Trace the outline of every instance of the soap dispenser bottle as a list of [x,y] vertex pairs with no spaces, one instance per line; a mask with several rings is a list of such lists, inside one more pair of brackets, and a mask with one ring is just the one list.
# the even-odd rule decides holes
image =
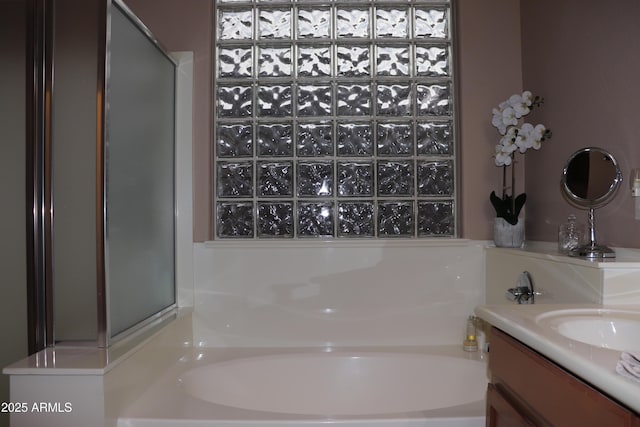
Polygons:
[[576,217],[574,214],[570,214],[567,219],[567,222],[559,226],[558,243],[558,251],[564,254],[568,254],[573,249],[583,244],[586,234],[586,226],[576,222]]

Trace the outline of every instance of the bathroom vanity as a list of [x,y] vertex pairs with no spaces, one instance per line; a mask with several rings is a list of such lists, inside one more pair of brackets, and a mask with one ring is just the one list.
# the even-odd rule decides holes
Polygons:
[[640,427],[640,415],[615,401],[540,354],[498,329],[492,328],[490,367],[492,378],[487,391],[487,425],[492,427],[515,426],[595,426]]
[[[487,390],[487,426],[503,427],[508,426],[615,426],[640,427],[640,382],[620,376],[614,371],[622,350],[596,345],[587,329],[579,329],[585,336],[579,336],[559,326],[571,322],[619,322],[640,323],[640,306],[619,306],[554,304],[550,305],[521,305],[481,306],[475,309],[478,316],[491,324],[489,366],[491,379]],[[621,343],[606,343],[616,348]]]
[[[522,249],[486,248],[486,305],[475,308],[476,315],[492,326],[489,335],[490,351],[489,355],[490,379],[487,395],[487,426],[619,426],[640,427],[640,382],[617,375],[616,369],[622,350],[640,351],[640,253],[636,250],[616,248],[617,258],[605,260],[589,260],[561,255],[554,243],[529,243]],[[528,304],[517,304],[508,298],[522,284],[517,280],[526,271],[536,297],[522,299]]]

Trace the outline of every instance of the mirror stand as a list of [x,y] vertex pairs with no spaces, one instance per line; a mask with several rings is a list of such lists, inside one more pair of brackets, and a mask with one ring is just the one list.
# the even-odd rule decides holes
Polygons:
[[595,209],[606,205],[614,196],[620,184],[622,177],[619,165],[613,155],[600,148],[594,147],[588,147],[576,151],[567,161],[563,170],[561,185],[563,194],[571,204],[582,209],[588,209],[588,215],[589,242],[570,251],[569,256],[591,259],[606,258],[615,258],[615,253],[612,249],[597,244],[596,238],[594,213]]
[[589,242],[586,244],[573,249],[569,252],[569,256],[575,257],[592,258],[615,258],[616,256],[615,252],[609,247],[597,244],[596,240],[595,223],[595,209],[591,206],[588,211],[588,220]]

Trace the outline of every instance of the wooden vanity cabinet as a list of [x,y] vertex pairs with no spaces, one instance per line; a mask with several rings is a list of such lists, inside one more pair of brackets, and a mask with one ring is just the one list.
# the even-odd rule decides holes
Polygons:
[[487,391],[487,427],[553,426],[558,427],[640,427],[640,416],[611,399],[538,353],[495,327],[491,331],[491,342],[489,364],[492,378]]

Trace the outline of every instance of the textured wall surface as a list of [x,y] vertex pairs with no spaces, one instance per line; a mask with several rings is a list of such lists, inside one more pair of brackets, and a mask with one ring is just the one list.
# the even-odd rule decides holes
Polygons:
[[633,0],[620,0],[606,5],[595,0],[574,0],[564,1],[543,0],[534,2],[522,2],[523,56],[523,78],[525,87],[545,97],[545,106],[530,116],[553,130],[553,138],[538,152],[527,154],[526,164],[527,214],[527,239],[556,242],[558,224],[565,222],[568,214],[574,212],[582,222],[586,222],[586,213],[569,205],[562,196],[559,184],[564,164],[572,153],[583,147],[598,146],[611,152],[620,162],[624,181],[615,198],[608,206],[598,210],[596,216],[599,242],[612,246],[635,248],[640,247],[640,223],[634,219],[633,199],[630,194],[628,180],[630,169],[640,167],[640,123],[637,117],[637,101],[640,96],[640,58],[636,42],[640,37],[640,3]]

